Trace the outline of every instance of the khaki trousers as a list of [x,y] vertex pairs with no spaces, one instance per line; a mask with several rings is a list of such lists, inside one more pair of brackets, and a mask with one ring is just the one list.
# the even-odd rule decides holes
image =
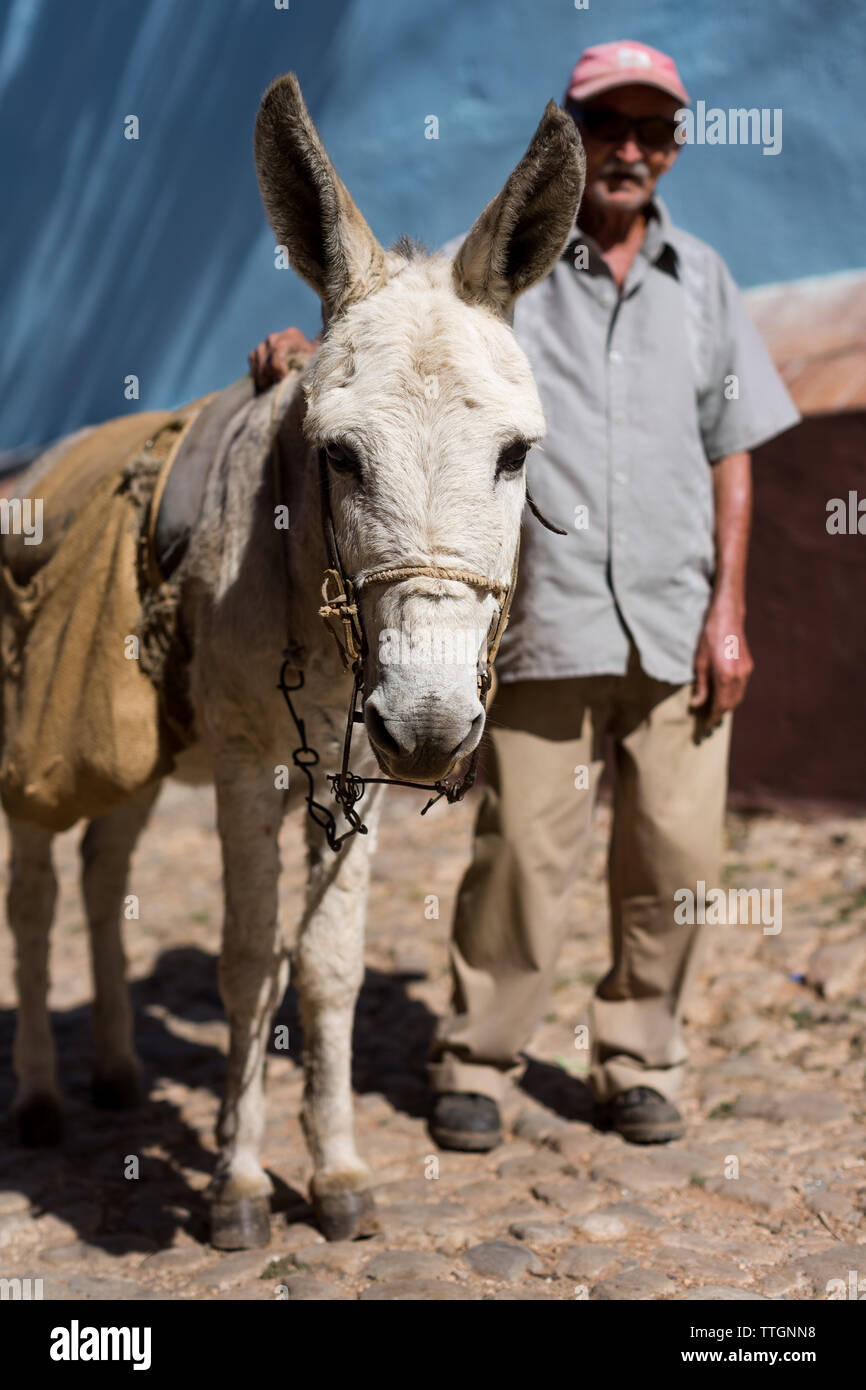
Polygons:
[[719,882],[731,716],[710,734],[688,708],[692,687],[666,684],[644,675],[634,651],[627,676],[507,683],[497,692],[485,737],[486,785],[476,824],[473,857],[458,894],[451,949],[453,1009],[436,1031],[429,1070],[435,1091],[477,1092],[501,1100],[509,1077],[516,1080],[524,1068],[519,1056],[548,1005],[561,946],[570,926],[573,892],[585,851],[603,759],[604,735],[612,736],[615,753],[614,814],[609,859],[609,895],[613,966],[596,987],[590,1017],[591,1085],[599,1101],[640,1083],[674,1099],[688,1058],[681,1034],[682,1007],[696,973],[703,928],[674,923],[675,891]]

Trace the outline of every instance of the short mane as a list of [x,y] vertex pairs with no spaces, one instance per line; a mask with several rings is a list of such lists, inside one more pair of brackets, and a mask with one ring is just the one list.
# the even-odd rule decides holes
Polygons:
[[403,233],[389,249],[393,252],[409,262],[426,257],[429,253],[428,248],[421,242]]

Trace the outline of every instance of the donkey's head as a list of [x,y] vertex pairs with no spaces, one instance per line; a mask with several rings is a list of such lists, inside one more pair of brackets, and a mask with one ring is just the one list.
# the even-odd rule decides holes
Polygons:
[[[583,187],[584,155],[571,118],[550,102],[527,151],[497,197],[484,209],[453,260],[425,254],[405,241],[386,251],[379,245],[333,167],[305,108],[296,79],[290,74],[275,81],[264,96],[256,126],[256,163],[263,200],[277,239],[286,246],[293,268],[320,294],[326,335],[308,379],[305,432],[327,457],[327,486],[344,573],[355,582],[368,653],[365,663],[365,723],[378,761],[388,775],[424,779],[445,776],[480,739],[485,717],[478,693],[477,669],[485,663],[489,636],[512,575],[525,496],[524,459],[530,445],[544,435],[544,418],[529,366],[509,327],[515,298],[546,275],[563,250]],[[387,572],[413,569],[409,578]]]

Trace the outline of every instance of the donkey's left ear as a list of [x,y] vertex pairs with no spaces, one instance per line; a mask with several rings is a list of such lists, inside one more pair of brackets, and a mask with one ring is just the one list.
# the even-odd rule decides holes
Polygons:
[[509,320],[515,298],[546,275],[561,255],[576,216],[585,181],[585,153],[572,117],[550,100],[526,153],[498,195],[486,206],[453,259],[452,274],[456,293],[468,303],[485,305]]

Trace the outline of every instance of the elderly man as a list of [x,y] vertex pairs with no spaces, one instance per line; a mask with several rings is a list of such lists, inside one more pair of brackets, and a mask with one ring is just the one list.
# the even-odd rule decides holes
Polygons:
[[[585,850],[607,740],[612,743],[615,784],[608,881],[613,965],[596,987],[589,1026],[592,1086],[603,1122],[635,1143],[669,1142],[684,1132],[676,1101],[687,1056],[681,1032],[682,1008],[698,966],[701,928],[674,920],[676,890],[719,882],[731,714],[743,697],[752,666],[744,630],[746,565],[751,505],[750,451],[799,419],[719,256],[674,225],[655,188],[679,154],[675,113],[689,102],[672,58],[634,41],[588,48],[574,69],[565,98],[587,148],[587,188],[570,244],[550,275],[518,301],[513,329],[533,368],[549,432],[528,463],[530,486],[541,511],[568,530],[562,538],[531,522],[524,527],[519,582],[498,662],[499,681],[486,741],[486,784],[476,824],[473,858],[460,887],[452,936],[453,1001],[433,1041],[431,1134],[442,1147],[486,1151],[501,1140],[500,1104],[508,1079],[520,1077],[521,1053],[547,1005]],[[279,375],[286,352],[298,347],[295,329],[267,340],[250,359],[260,386]]]

